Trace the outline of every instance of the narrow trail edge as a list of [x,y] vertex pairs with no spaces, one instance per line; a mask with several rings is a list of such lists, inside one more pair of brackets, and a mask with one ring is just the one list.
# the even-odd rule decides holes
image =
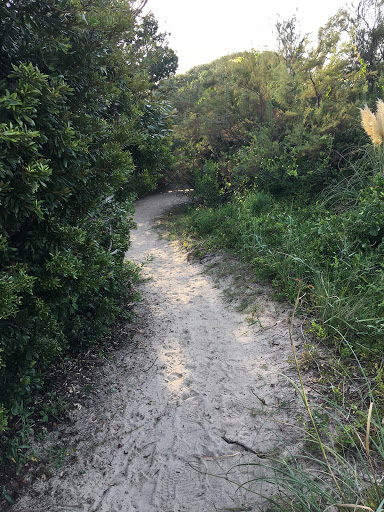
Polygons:
[[[50,478],[36,480],[29,495],[24,496],[12,507],[15,512],[39,511],[126,512],[209,512],[216,510],[261,510],[263,499],[234,484],[248,481],[264,471],[256,456],[282,455],[282,444],[292,452],[300,445],[296,430],[282,423],[295,423],[295,408],[283,406],[294,398],[294,389],[281,374],[290,374],[295,378],[294,371],[287,361],[290,355],[287,309],[261,293],[258,306],[261,321],[250,326],[243,315],[227,305],[211,277],[203,272],[205,266],[187,260],[187,255],[174,244],[159,238],[153,227],[154,220],[171,207],[184,199],[181,194],[168,192],[149,196],[137,202],[135,219],[139,228],[133,234],[127,258],[138,263],[145,262],[143,269],[145,280],[140,286],[143,300],[137,307],[133,340],[122,347],[103,369],[101,388],[87,406],[73,412],[73,424],[59,426],[57,435],[70,445],[73,460]],[[258,483],[257,493],[273,493],[273,486]],[[220,285],[231,283],[229,275]],[[234,450],[239,446],[243,448],[241,452]]]

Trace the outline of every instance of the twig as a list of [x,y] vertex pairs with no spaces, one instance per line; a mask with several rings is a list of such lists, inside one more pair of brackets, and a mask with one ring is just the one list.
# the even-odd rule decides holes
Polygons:
[[214,460],[231,457],[234,457],[240,454],[240,452],[236,452],[233,454],[226,454],[221,456],[215,457],[203,455],[201,457],[208,460]]
[[252,387],[250,388],[252,393],[262,404],[267,405],[265,399],[261,398],[255,393],[253,388]]
[[157,356],[149,368],[145,370],[142,371],[144,372],[148,372],[154,365],[158,358]]
[[221,436],[224,441],[229,444],[235,444],[250,452],[254,454],[260,458],[269,458],[267,455],[261,452],[257,452],[253,450],[253,449],[242,443],[238,441],[232,440],[228,438],[225,436]]

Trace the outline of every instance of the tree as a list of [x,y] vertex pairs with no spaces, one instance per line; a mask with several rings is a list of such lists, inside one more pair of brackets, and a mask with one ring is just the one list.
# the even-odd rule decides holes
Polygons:
[[354,19],[354,42],[361,57],[373,71],[376,66],[384,61],[384,14],[383,10],[384,4],[384,0],[361,0],[358,4]]
[[143,53],[143,58],[148,68],[150,80],[156,84],[161,80],[170,76],[176,72],[178,64],[178,58],[175,52],[168,46],[167,33],[159,33],[159,25],[153,14],[154,13],[150,13],[144,17],[137,33],[136,42],[135,46],[137,50]]
[[279,51],[283,58],[291,74],[294,76],[297,68],[300,64],[305,53],[308,34],[301,35],[296,16],[293,16],[292,18],[276,22],[278,48],[279,46]]

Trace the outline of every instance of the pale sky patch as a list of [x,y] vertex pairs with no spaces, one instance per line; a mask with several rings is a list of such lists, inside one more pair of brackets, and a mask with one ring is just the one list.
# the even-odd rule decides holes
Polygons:
[[276,36],[275,25],[279,14],[282,19],[291,18],[294,13],[300,22],[302,33],[308,32],[312,34],[312,40],[316,39],[318,29],[322,26],[342,7],[350,4],[343,0],[321,0],[317,1],[307,0],[235,0],[230,2],[226,0],[194,0],[187,2],[176,0],[149,0],[145,12],[152,11],[159,23],[160,31],[172,33],[169,37],[169,45],[177,54],[179,58],[179,66],[178,73],[182,73],[194,66],[210,62],[219,57],[236,52],[254,49],[261,51],[268,49],[276,49]]

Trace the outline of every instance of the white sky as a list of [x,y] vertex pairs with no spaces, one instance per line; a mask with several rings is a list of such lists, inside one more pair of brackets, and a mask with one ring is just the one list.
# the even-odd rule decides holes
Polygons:
[[302,33],[310,32],[315,40],[318,29],[343,6],[347,4],[346,0],[195,0],[149,0],[144,12],[152,11],[159,23],[160,32],[170,32],[169,45],[177,54],[179,58],[179,64],[178,73],[182,73],[194,66],[207,63],[219,57],[239,51],[272,49],[276,48],[275,22],[278,18],[278,14],[284,19],[291,18],[295,13],[300,23]]

